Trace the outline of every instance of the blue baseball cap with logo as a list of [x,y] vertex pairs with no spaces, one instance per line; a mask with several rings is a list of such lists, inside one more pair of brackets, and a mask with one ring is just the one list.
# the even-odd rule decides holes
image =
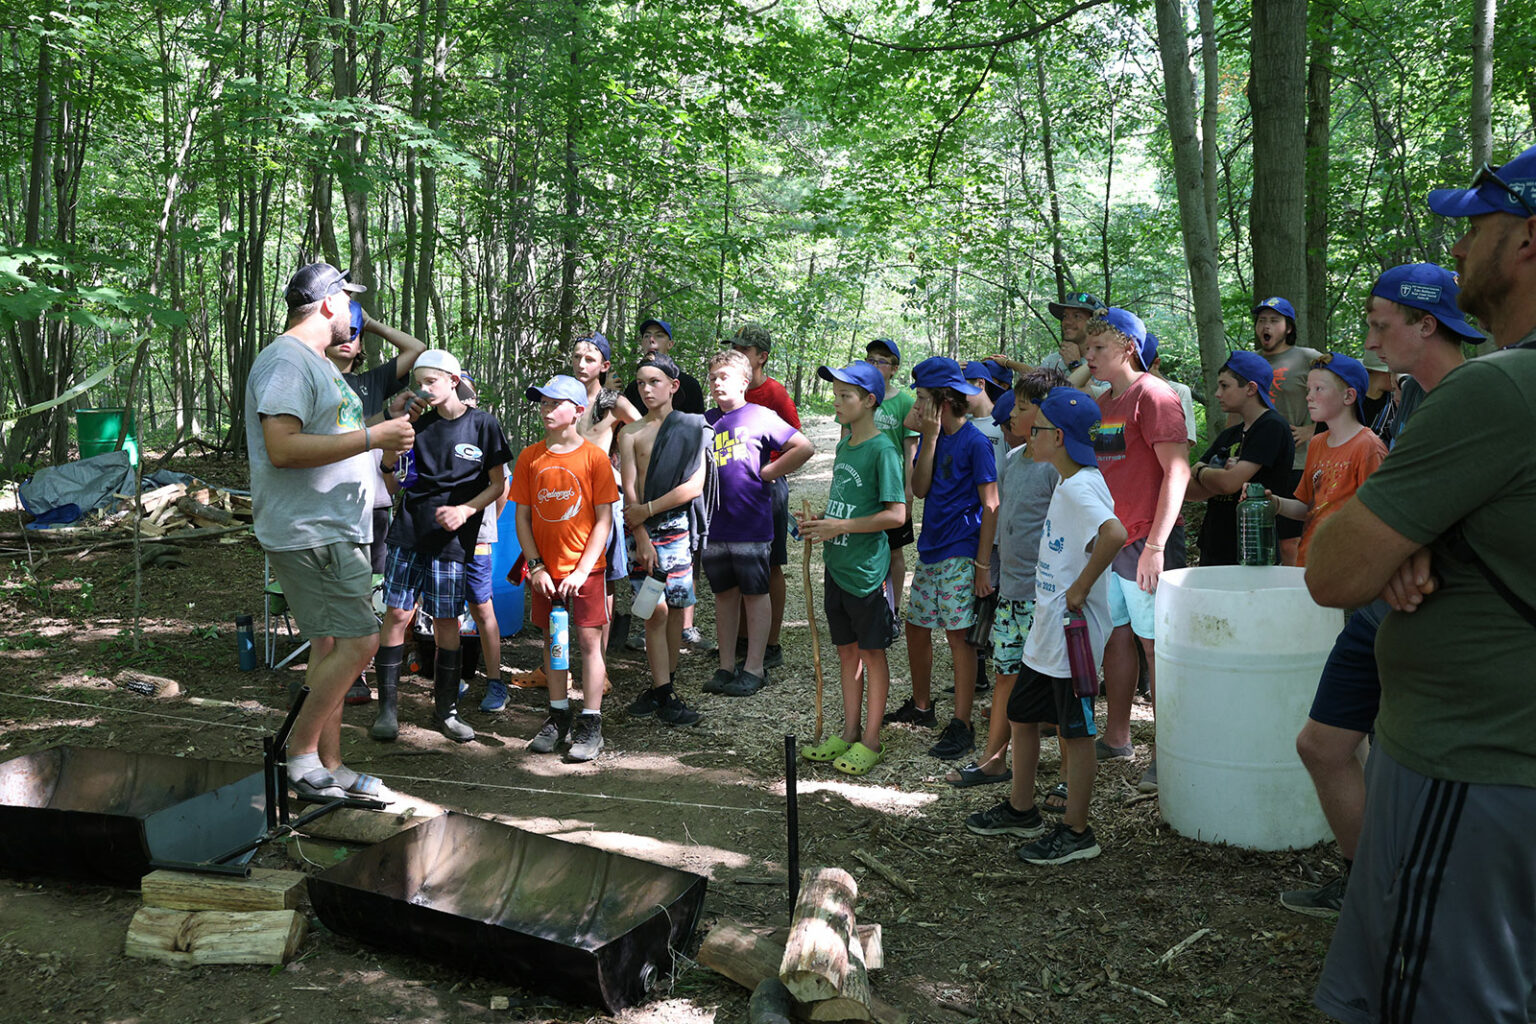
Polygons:
[[566,375],[557,375],[552,377],[542,386],[535,385],[527,387],[526,396],[530,401],[539,401],[545,398],[556,401],[568,401],[583,409],[588,405],[587,390],[573,377]]
[[1369,373],[1364,364],[1350,356],[1329,352],[1312,363],[1313,369],[1325,369],[1332,372],[1342,380],[1346,386],[1355,389],[1357,394],[1356,402],[1357,414],[1359,403],[1364,399],[1369,387]]
[[1252,311],[1255,316],[1266,310],[1276,312],[1294,322],[1297,318],[1295,310],[1290,301],[1283,297],[1275,296],[1266,299],[1254,306]]
[[1275,409],[1269,393],[1273,384],[1273,371],[1267,359],[1255,352],[1247,351],[1233,351],[1222,366],[1241,380],[1258,385],[1258,395],[1269,409]]
[[1460,337],[1475,341],[1483,340],[1483,334],[1467,324],[1457,304],[1459,289],[1456,277],[1452,272],[1434,263],[1416,263],[1397,266],[1384,271],[1372,286],[1371,295],[1429,313],[1445,328]]
[[1486,163],[1478,170],[1469,186],[1463,189],[1439,189],[1431,191],[1427,198],[1428,207],[1435,213],[1449,217],[1469,217],[1492,213],[1506,213],[1522,217],[1536,216],[1536,146],[1532,146],[1502,166],[1493,167]]
[[981,389],[969,383],[962,371],[960,364],[955,360],[940,356],[935,356],[924,360],[916,365],[912,372],[913,382],[912,387],[929,389],[947,387],[965,395],[972,395],[980,393]]
[[1063,434],[1063,446],[1070,457],[1081,466],[1097,468],[1097,459],[1093,444],[1094,433],[1101,419],[1099,407],[1093,398],[1084,392],[1070,387],[1053,387],[1044,398],[1036,402],[1042,415]]
[[821,379],[845,383],[858,387],[875,396],[877,407],[883,399],[885,390],[885,378],[873,364],[863,360],[857,360],[840,369],[824,366],[818,367],[817,374]]

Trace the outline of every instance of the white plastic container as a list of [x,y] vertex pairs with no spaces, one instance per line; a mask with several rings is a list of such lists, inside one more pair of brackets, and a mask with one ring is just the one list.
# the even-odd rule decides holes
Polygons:
[[1310,778],[1295,750],[1295,738],[1307,718],[1320,674],[1345,619],[1342,611],[1318,607],[1305,588],[1303,569],[1294,567],[1216,566],[1174,570],[1161,574],[1156,597],[1156,712],[1159,801],[1162,816],[1177,833],[1197,840],[1263,850],[1306,848],[1331,836]]

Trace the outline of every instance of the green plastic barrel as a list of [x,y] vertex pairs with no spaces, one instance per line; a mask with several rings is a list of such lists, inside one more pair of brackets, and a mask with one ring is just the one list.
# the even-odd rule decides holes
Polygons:
[[[117,439],[127,410],[121,407],[81,408],[76,410],[77,434],[81,459],[111,452],[117,448]],[[131,465],[137,465],[139,458],[135,420],[128,416],[128,428],[123,447],[129,453]]]

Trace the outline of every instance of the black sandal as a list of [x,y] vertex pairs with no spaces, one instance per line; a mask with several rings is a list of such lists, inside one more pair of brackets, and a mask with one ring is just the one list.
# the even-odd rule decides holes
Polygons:
[[[1052,814],[1063,814],[1067,808],[1068,789],[1066,783],[1058,783],[1048,792],[1039,807],[1042,811]],[[1052,800],[1060,800],[1059,806],[1051,804]]]

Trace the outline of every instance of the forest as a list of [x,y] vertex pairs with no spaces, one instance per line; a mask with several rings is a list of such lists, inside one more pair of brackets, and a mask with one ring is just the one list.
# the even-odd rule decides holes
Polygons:
[[1380,269],[1412,260],[1447,262],[1456,227],[1428,213],[1422,196],[1529,145],[1536,125],[1536,6],[1472,0],[1450,3],[1313,0],[1020,3],[1015,0],[643,0],[506,0],[495,4],[434,0],[9,2],[0,47],[0,334],[0,468],[11,477],[69,458],[76,407],[132,407],[146,444],[240,451],[245,375],[258,349],[282,329],[281,285],[298,265],[320,258],[352,269],[370,314],[459,355],[514,438],[529,431],[521,383],[556,370],[574,333],[597,328],[614,340],[618,375],[634,357],[634,326],[647,315],[672,321],[683,359],[699,362],[743,320],[764,322],[777,338],[771,371],[815,409],[817,364],[845,361],[881,334],[923,354],[1042,356],[1056,341],[1046,302],[1079,288],[1139,312],[1162,339],[1165,369],[1205,400],[1227,349],[1251,343],[1251,304],[1267,294],[1291,297],[1308,346],[1359,352],[1362,295]]

